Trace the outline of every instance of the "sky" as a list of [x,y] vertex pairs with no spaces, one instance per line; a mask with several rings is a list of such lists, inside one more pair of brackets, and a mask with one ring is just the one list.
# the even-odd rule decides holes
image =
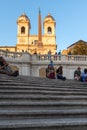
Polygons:
[[[67,49],[70,45],[80,40],[82,40],[87,41],[87,0],[0,0],[0,46],[15,46],[17,42],[17,19],[24,13],[27,15],[30,20],[31,24],[31,27],[30,34],[38,34],[38,17],[39,7],[41,11],[42,22],[42,24],[44,19],[49,13],[52,15],[56,22],[56,35],[57,51],[64,50],[62,49]],[[43,30],[43,27],[42,28]]]

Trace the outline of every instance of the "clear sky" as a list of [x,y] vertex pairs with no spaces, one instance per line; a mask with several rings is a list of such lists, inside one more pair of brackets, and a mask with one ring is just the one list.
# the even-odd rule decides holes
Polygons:
[[87,0],[0,0],[0,46],[15,46],[17,42],[17,21],[18,17],[24,13],[28,16],[31,22],[31,29],[30,34],[37,34],[38,30],[38,26],[37,28],[38,22],[38,15],[39,7],[41,11],[42,21],[42,23],[44,19],[48,14],[49,13],[53,16],[56,22],[56,39],[57,47],[58,45],[57,51],[65,49],[72,44],[78,41],[78,40],[82,40],[87,41]]

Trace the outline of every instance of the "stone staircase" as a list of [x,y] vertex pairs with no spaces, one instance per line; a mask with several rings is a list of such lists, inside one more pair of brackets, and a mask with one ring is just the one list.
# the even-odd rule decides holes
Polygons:
[[34,77],[21,76],[15,77],[11,77],[4,75],[0,74],[0,130],[87,130],[87,83],[83,83],[72,80],[61,81],[61,80],[54,79],[50,79]]

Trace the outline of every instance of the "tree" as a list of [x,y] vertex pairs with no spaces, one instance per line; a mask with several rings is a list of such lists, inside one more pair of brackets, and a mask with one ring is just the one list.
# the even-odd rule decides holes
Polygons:
[[79,43],[78,43],[75,45],[74,46],[71,52],[73,55],[87,55],[87,43],[81,43],[83,42]]

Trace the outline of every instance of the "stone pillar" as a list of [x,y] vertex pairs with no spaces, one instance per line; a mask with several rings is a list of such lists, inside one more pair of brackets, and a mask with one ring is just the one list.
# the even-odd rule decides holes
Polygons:
[[66,61],[66,55],[61,55],[61,61]]
[[31,55],[28,53],[22,53],[22,57],[21,57],[23,61],[26,61],[31,62]]

